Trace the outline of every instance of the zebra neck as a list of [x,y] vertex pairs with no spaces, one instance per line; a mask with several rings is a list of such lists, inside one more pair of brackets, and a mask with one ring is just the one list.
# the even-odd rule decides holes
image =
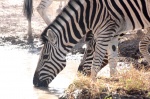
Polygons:
[[58,40],[58,44],[59,42],[58,47],[60,48],[64,48],[68,50],[69,51],[78,43],[89,30],[87,26],[87,22],[84,21],[86,21],[85,18],[85,14],[86,14],[84,6],[86,4],[85,0],[70,0],[68,4],[62,11],[55,19],[49,27],[50,28],[53,30],[58,37],[57,36]]

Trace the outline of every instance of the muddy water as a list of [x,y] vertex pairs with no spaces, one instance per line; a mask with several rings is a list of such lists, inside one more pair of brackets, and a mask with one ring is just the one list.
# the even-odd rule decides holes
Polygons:
[[36,51],[36,49],[21,49],[16,48],[13,46],[0,46],[0,99],[58,99],[58,96],[62,94],[65,88],[69,87],[68,86],[73,80],[75,76],[79,62],[81,62],[79,60],[74,58],[71,60],[67,61],[67,65],[65,69],[57,76],[55,80],[50,84],[48,89],[38,89],[33,86],[32,82],[34,71],[36,67],[37,62],[39,57],[39,52]]

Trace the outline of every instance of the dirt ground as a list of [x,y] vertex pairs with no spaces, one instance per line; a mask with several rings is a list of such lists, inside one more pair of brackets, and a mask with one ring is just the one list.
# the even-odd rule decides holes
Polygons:
[[[26,19],[23,14],[23,1],[25,0],[0,0],[0,45],[4,45],[4,42],[9,42],[11,44],[18,44],[22,43],[22,45],[25,45],[27,39],[28,23]],[[36,8],[40,2],[40,0],[36,0],[36,1],[33,0],[33,5],[34,7],[32,21],[32,28],[34,39],[35,37],[34,43],[37,43],[38,41],[39,36],[47,25],[46,24],[40,16],[36,10]],[[57,2],[55,0],[49,8],[47,12],[49,16],[50,19],[53,20],[57,14],[56,11],[58,8],[59,7],[55,5],[59,5],[60,2]]]

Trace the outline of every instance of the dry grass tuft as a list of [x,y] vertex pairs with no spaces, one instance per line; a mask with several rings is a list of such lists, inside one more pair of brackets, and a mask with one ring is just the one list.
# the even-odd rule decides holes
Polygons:
[[78,75],[74,81],[68,88],[66,91],[66,92],[70,94],[74,93],[74,91],[79,90],[83,90],[81,91],[82,93],[84,89],[88,90],[87,94],[91,96],[89,97],[93,97],[89,99],[94,99],[96,97],[100,96],[100,94],[104,92],[108,94],[113,93],[115,93],[123,95],[143,95],[150,98],[150,71],[139,70],[141,71],[134,69],[136,68],[131,68],[131,69],[123,73],[120,73],[114,76],[115,77],[107,78],[101,78],[96,81],[98,82],[93,83],[89,77],[86,77],[79,73],[78,74]]
[[150,71],[147,71],[147,72],[144,70],[143,69],[141,70],[140,71],[133,68],[130,69],[130,70],[126,72],[119,75],[120,77],[119,83],[121,83],[123,89],[124,88],[126,90],[146,90],[150,91]]
[[83,93],[83,89],[85,93],[85,91],[89,91],[84,94],[90,94],[90,97],[94,97],[93,98],[99,94],[101,93],[104,88],[103,84],[102,86],[101,83],[98,81],[94,83],[92,82],[90,77],[83,76],[82,74],[78,73],[77,77],[75,79],[71,85],[70,85],[66,91],[68,92],[66,93],[70,92],[68,93],[74,93],[74,91],[78,90],[82,90]]

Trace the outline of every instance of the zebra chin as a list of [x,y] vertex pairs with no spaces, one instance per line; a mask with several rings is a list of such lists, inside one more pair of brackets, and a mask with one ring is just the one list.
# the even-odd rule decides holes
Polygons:
[[49,83],[48,84],[48,80],[45,80],[41,81],[40,82],[38,73],[35,73],[33,79],[33,83],[35,87],[48,87]]

